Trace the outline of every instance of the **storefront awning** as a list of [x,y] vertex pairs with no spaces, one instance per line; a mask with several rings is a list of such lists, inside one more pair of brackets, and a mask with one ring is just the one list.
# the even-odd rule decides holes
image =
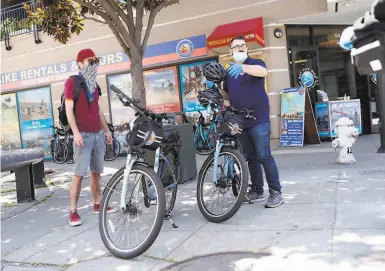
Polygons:
[[263,22],[262,17],[257,17],[259,18],[255,18],[237,22],[221,25],[216,27],[214,31],[208,36],[207,40],[208,48],[212,49],[224,47],[228,47],[231,39],[237,36],[244,36],[247,43],[248,42],[256,42],[258,45],[258,47],[265,46],[264,39]]

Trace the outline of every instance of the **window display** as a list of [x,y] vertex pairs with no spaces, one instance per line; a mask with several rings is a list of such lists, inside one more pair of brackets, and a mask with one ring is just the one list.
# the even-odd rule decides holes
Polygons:
[[1,113],[1,149],[6,150],[21,149],[20,133],[19,128],[19,123],[17,107],[16,94],[12,92],[12,94],[1,95],[2,112]]

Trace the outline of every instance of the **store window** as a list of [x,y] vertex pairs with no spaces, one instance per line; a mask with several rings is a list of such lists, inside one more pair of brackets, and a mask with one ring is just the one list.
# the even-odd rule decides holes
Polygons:
[[1,150],[8,150],[21,149],[21,143],[19,125],[19,121],[17,105],[16,94],[12,93],[13,94],[7,94],[1,95],[1,128]]
[[287,42],[289,47],[303,47],[312,46],[312,43],[311,28],[307,26],[289,26],[286,28]]
[[52,127],[54,124],[50,88],[48,87],[44,87],[36,89],[18,92],[17,95],[17,99],[19,118],[21,137],[21,141],[23,149],[36,148],[41,149],[44,153],[45,157],[51,157],[51,153],[50,146],[52,137],[54,132]]
[[313,34],[314,38],[314,43],[315,45],[320,47],[321,48],[334,48],[338,47],[339,49],[339,42],[342,31],[347,27],[345,26],[316,26],[312,27],[312,29]]
[[181,110],[179,85],[178,80],[177,73],[177,69],[175,66],[169,67],[156,69],[144,71],[144,80],[146,92],[146,106],[151,110],[156,113],[180,112]]

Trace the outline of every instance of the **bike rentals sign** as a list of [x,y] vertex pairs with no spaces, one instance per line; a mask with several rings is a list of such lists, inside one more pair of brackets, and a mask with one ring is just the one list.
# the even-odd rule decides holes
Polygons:
[[304,87],[298,87],[294,88],[288,88],[283,90],[281,101],[281,113],[280,146],[303,146],[304,132],[305,103],[306,92]]

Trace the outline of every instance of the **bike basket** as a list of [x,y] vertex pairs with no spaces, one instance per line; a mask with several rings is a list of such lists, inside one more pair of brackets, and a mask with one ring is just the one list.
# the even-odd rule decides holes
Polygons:
[[147,138],[149,134],[151,135],[147,143],[142,147],[145,149],[152,150],[156,150],[160,145],[164,135],[164,133],[161,125],[160,125],[153,120],[149,119],[145,117],[139,117],[134,121],[134,126],[127,140],[127,144],[130,146],[137,146],[141,144]]
[[222,121],[222,122],[219,126],[219,133],[225,136],[229,136],[233,137],[239,135],[242,131],[244,127],[244,122],[242,118],[243,117],[238,116],[228,111],[224,114]]

